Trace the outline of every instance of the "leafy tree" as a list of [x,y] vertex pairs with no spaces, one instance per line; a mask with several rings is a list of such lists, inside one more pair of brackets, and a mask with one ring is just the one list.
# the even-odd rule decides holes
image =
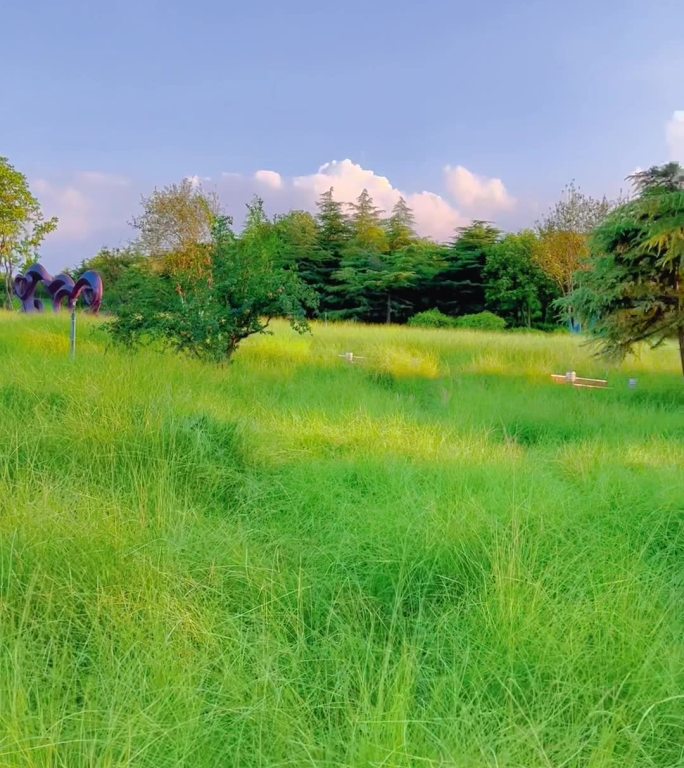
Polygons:
[[[130,294],[130,300],[107,327],[115,339],[127,345],[134,345],[146,339],[160,341],[197,358],[220,362],[229,360],[243,339],[253,334],[266,332],[271,318],[277,316],[289,317],[294,328],[300,331],[306,330],[306,309],[316,299],[294,272],[279,266],[273,250],[274,240],[270,231],[259,226],[248,227],[248,232],[238,239],[232,232],[226,219],[218,218],[215,224],[209,249],[210,265],[199,278],[193,273],[155,276],[148,268],[131,270],[126,287]],[[177,280],[182,290],[177,290]]]
[[263,236],[272,229],[272,224],[265,211],[263,199],[256,194],[250,202],[246,204],[248,211],[243,228],[243,235],[258,235]]
[[309,284],[313,283],[316,277],[315,268],[319,264],[318,231],[315,218],[308,212],[299,210],[293,210],[286,214],[276,217],[274,224],[276,234],[281,244],[282,264],[297,269],[302,279]]
[[537,225],[540,231],[554,230],[578,232],[586,235],[591,233],[622,200],[612,201],[605,196],[599,199],[585,194],[572,180],[563,190],[561,199],[554,204]]
[[573,309],[587,325],[598,344],[601,353],[621,357],[630,352],[637,343],[646,341],[654,348],[669,338],[678,338],[683,372],[684,368],[684,169],[676,162],[630,176],[638,196],[614,210],[596,230],[591,240],[590,270],[578,275],[578,286],[562,304],[567,312]]
[[35,259],[37,249],[45,236],[57,226],[57,218],[44,219],[39,202],[31,193],[26,177],[14,168],[5,157],[0,157],[0,268],[3,280],[3,303],[6,309],[12,309],[13,283],[15,270],[24,263]]
[[509,234],[493,245],[487,254],[485,270],[486,284],[485,295],[487,308],[507,320],[510,325],[530,327],[534,321],[542,319],[547,320],[546,314],[552,302],[558,295],[553,284],[541,269],[535,259],[535,252],[539,244],[537,235],[529,230],[516,234]]
[[469,314],[483,311],[485,306],[485,279],[484,272],[489,252],[499,237],[500,231],[487,222],[476,220],[471,225],[457,229],[457,237],[445,254],[446,262],[444,270],[436,277],[435,295],[433,303],[442,311],[450,315]]
[[535,257],[539,265],[565,296],[569,295],[575,287],[575,274],[585,266],[589,253],[588,241],[591,233],[617,205],[620,201],[611,201],[606,198],[596,199],[583,193],[581,189],[572,182],[564,188],[562,196],[536,225],[540,239],[539,245],[535,250]]
[[185,179],[179,184],[173,184],[160,190],[156,189],[150,196],[142,199],[142,213],[130,222],[139,232],[137,246],[140,252],[152,259],[157,269],[179,277],[193,275],[197,277],[207,274],[211,267],[211,257],[212,229],[219,216],[223,215],[216,195],[205,191],[189,179]]

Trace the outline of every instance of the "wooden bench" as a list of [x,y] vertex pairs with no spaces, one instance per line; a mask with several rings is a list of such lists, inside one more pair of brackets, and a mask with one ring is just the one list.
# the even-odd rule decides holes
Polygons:
[[608,388],[608,380],[577,377],[574,371],[572,371],[565,374],[552,374],[551,377],[554,382],[558,384],[568,384],[575,387],[586,388]]

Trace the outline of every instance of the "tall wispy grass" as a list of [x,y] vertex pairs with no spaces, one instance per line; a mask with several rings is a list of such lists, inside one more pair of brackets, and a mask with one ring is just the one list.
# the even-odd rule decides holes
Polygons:
[[[301,338],[277,324],[275,336],[251,339],[227,368],[212,368],[152,351],[125,354],[109,347],[97,323],[80,322],[78,359],[69,361],[67,319],[0,316],[0,766],[125,766],[554,766],[680,766],[684,758],[684,397],[674,349],[665,349],[616,367],[595,359],[572,337],[316,325],[312,336]],[[609,391],[582,391],[549,383],[550,372],[609,377]],[[339,356],[350,350],[365,359],[352,366]]]

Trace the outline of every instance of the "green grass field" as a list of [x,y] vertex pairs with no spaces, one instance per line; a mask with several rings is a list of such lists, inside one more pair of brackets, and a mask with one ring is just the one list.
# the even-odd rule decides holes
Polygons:
[[[228,368],[215,368],[150,351],[129,355],[110,348],[98,323],[80,320],[78,359],[68,359],[68,318],[0,317],[0,767],[410,766],[590,768],[684,765],[684,392],[674,346],[617,367],[593,359],[574,337],[316,325],[312,336],[298,337],[282,323],[274,336],[248,340]],[[550,383],[550,372],[609,377],[611,390],[579,390]],[[351,351],[366,358],[352,366],[337,355]]]

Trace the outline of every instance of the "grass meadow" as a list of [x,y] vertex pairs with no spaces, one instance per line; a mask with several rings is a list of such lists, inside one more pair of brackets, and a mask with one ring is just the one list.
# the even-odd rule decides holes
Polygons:
[[[98,322],[80,316],[78,359],[68,357],[68,317],[0,316],[0,766],[13,768],[293,766],[504,768],[672,767],[684,765],[684,388],[674,346],[614,366],[598,360],[572,336],[315,325],[311,336],[298,337],[283,323],[273,335],[248,340],[228,367],[213,367],[150,350],[130,354],[111,348]],[[568,371],[609,378],[609,390],[582,390],[551,384],[548,374]],[[365,358],[352,366],[338,356],[349,350]]]

